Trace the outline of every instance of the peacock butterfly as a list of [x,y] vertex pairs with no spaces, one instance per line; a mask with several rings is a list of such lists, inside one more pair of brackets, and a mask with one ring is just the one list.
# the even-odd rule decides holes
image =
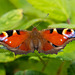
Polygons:
[[34,50],[39,50],[37,51],[43,53],[47,54],[51,54],[56,53],[61,49],[64,48],[66,44],[73,40],[75,40],[75,30],[66,28],[59,28],[49,29],[40,31],[39,32],[35,26],[32,30],[33,31],[19,30],[11,30],[4,32],[3,31],[0,35],[0,44],[4,45],[6,47],[10,50],[17,54],[26,54],[30,52],[34,52]]

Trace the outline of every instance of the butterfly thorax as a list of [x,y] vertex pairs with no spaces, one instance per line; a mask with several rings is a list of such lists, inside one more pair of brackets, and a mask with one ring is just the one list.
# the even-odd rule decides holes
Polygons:
[[31,44],[31,45],[33,48],[38,50],[39,44],[40,43],[40,39],[42,39],[42,38],[39,32],[36,28],[33,28],[32,33],[31,31],[30,36],[31,42],[30,40]]

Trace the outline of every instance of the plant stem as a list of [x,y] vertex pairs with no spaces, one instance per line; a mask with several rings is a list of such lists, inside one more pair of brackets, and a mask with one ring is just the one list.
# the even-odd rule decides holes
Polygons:
[[39,54],[35,52],[35,53],[38,57],[42,63],[43,65],[42,71],[43,73],[45,69],[48,62],[46,62],[42,59],[44,58],[41,58]]
[[63,61],[60,66],[58,70],[56,75],[61,75],[62,68],[64,65],[64,61]]

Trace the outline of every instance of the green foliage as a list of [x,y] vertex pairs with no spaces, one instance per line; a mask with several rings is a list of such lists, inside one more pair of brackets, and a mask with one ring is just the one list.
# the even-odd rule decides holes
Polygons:
[[0,63],[0,75],[5,75],[6,73],[6,71],[3,64]]
[[[75,29],[75,0],[1,0],[0,3],[0,32],[12,29],[23,29],[32,30],[33,26],[37,26],[38,25],[37,29],[40,30],[48,28],[70,28]],[[35,50],[35,52],[33,53],[28,53],[26,56],[25,54],[21,55],[16,55],[12,52],[8,50],[1,45],[0,46],[1,48],[5,48],[4,49],[0,49],[0,75],[33,75],[75,75],[75,56],[75,41],[73,41],[66,45],[66,47],[56,54],[49,54],[47,55],[43,53],[37,53],[39,52]],[[49,13],[49,16],[46,15]]]
[[64,23],[60,24],[54,24],[47,27],[52,28],[57,28],[55,27],[60,28],[68,28],[75,29],[75,25],[73,24],[67,24]]
[[70,66],[68,69],[68,75],[75,75],[75,60]]
[[70,6],[71,12],[71,23],[74,24],[75,24],[75,0],[70,0],[70,4],[71,8]]
[[9,61],[13,61],[15,58],[14,54],[9,51],[1,49],[0,50],[0,63],[9,62]]
[[41,10],[42,11],[46,12],[44,13],[49,13],[50,17],[51,18],[58,21],[66,21],[69,17],[70,15],[69,14],[70,10],[67,10],[66,6],[67,8],[69,6],[68,1],[69,0],[57,0],[59,1],[55,0],[27,0],[33,5],[35,5],[33,6]]
[[1,13],[0,11],[0,16],[9,11],[16,8],[14,7],[16,6],[12,6],[14,5],[10,3],[9,0],[0,0],[0,9]]
[[0,22],[0,32],[5,30],[12,29],[18,26],[18,25],[15,24],[19,23],[23,16],[22,12],[24,11],[21,9],[16,9],[18,10],[13,10],[7,13],[2,16],[1,15]]
[[20,71],[15,74],[16,75],[47,75],[45,74],[37,71],[27,70],[25,71]]

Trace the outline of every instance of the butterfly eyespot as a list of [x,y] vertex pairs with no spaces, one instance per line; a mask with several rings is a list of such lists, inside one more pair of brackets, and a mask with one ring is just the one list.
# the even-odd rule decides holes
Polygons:
[[8,37],[8,34],[6,32],[2,32],[2,34],[6,37]]
[[64,29],[62,33],[64,35],[68,37],[69,37],[73,36],[74,32],[74,30],[72,29]]
[[71,29],[68,29],[67,32],[71,32]]
[[4,34],[2,33],[0,33],[0,37],[4,37]]
[[0,35],[0,41],[2,41],[9,36],[8,35],[6,32],[2,32]]

